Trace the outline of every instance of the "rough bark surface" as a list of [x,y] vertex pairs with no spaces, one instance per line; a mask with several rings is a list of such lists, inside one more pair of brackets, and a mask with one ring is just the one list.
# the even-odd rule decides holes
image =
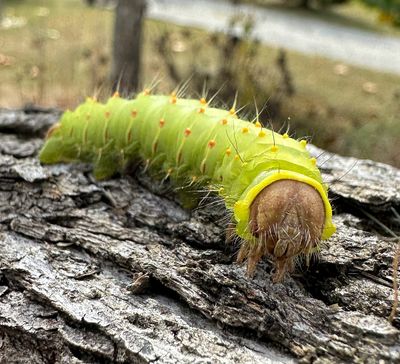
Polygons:
[[400,224],[396,211],[400,210],[400,171],[386,165],[332,155],[311,146],[311,152],[318,156],[325,179],[330,185],[336,213],[334,219],[339,231],[326,244],[308,269],[303,268],[280,284],[271,284],[271,264],[267,261],[259,265],[254,279],[246,278],[244,267],[234,263],[235,247],[229,247],[224,241],[223,211],[212,206],[188,210],[181,207],[172,189],[154,187],[154,181],[139,173],[102,182],[93,181],[88,165],[40,166],[36,156],[46,130],[59,116],[59,112],[39,110],[21,111],[0,110],[0,363],[289,363],[293,362],[310,363],[400,363],[400,321],[398,313],[392,325],[387,321],[393,302],[392,280],[393,272],[392,263],[398,243],[364,215],[364,210],[398,232]]

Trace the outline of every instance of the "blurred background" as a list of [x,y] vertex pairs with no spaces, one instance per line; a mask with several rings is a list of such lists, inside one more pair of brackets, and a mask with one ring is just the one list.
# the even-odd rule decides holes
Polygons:
[[105,100],[116,88],[128,95],[157,82],[157,92],[167,93],[187,81],[187,95],[197,97],[205,92],[210,96],[218,92],[217,105],[230,107],[237,94],[239,106],[245,106],[242,116],[252,118],[256,113],[255,103],[261,112],[261,120],[268,128],[272,124],[275,130],[289,130],[292,136],[310,138],[315,145],[337,153],[380,161],[400,167],[400,0],[185,0],[0,0],[0,108],[19,108],[31,105],[64,109],[73,108],[90,94]]

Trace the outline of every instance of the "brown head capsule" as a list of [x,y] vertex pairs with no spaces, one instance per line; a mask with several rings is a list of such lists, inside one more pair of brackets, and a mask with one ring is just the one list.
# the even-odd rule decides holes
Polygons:
[[247,258],[247,266],[248,274],[252,275],[259,260],[265,255],[271,256],[275,262],[275,273],[272,281],[277,282],[282,280],[286,272],[292,271],[294,266],[294,259],[300,254],[310,254],[320,241],[325,219],[325,211],[324,204],[319,193],[311,186],[305,183],[294,180],[280,180],[264,188],[254,200],[250,208],[250,229],[253,236],[257,238],[256,242],[252,241],[244,243],[239,252],[238,259],[239,263]]

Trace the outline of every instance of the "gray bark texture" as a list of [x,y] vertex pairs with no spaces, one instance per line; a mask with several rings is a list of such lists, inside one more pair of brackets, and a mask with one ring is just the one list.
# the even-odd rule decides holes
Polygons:
[[235,263],[235,248],[225,243],[223,217],[226,212],[211,205],[189,210],[181,206],[173,189],[161,186],[141,172],[98,182],[91,177],[90,166],[80,164],[40,166],[37,157],[45,132],[59,117],[59,112],[42,110],[0,110],[0,363],[342,363],[400,363],[400,322],[398,313],[392,324],[387,320],[393,303],[393,261],[398,243],[363,213],[368,212],[395,231],[399,232],[400,188],[400,171],[387,165],[337,156],[310,146],[310,151],[317,156],[325,179],[330,185],[338,231],[323,247],[317,259],[313,260],[309,268],[299,267],[296,273],[277,285],[271,282],[271,263],[266,260],[258,266],[253,280],[245,276],[245,267]]

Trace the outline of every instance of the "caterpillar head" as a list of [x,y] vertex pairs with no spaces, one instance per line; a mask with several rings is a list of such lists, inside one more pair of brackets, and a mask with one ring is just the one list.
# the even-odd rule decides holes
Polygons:
[[275,273],[272,281],[277,282],[282,280],[286,272],[293,270],[295,258],[301,254],[309,255],[315,250],[321,238],[325,219],[325,211],[324,204],[319,193],[311,186],[305,183],[293,180],[280,180],[266,187],[257,195],[250,208],[250,227],[252,235],[256,238],[257,242],[252,241],[244,243],[239,251],[238,262],[247,259],[247,269],[249,275],[253,275],[257,262],[265,255],[271,256],[275,262]]

